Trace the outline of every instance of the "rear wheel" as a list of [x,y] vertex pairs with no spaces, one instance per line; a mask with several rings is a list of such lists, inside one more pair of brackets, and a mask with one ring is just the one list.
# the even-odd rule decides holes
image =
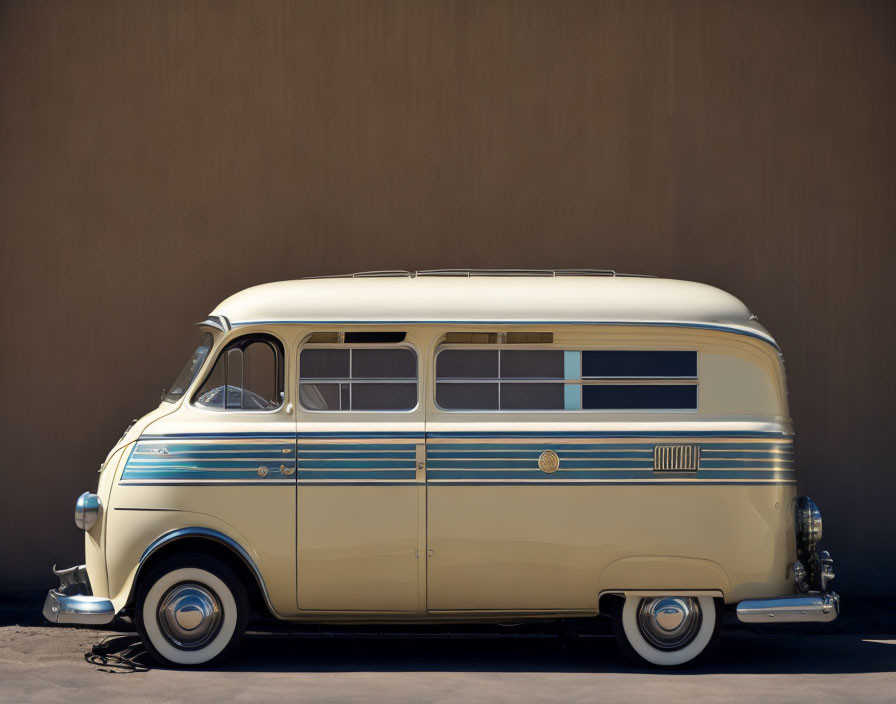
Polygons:
[[165,663],[179,667],[204,665],[224,658],[236,648],[246,627],[249,608],[246,590],[238,576],[224,562],[202,555],[185,555],[167,560],[153,568],[140,583],[136,603],[136,624],[145,644],[155,657]]
[[722,600],[707,596],[659,596],[643,597],[631,596],[615,601],[612,617],[614,632],[622,650],[635,661],[661,667],[676,667],[696,663],[707,656],[714,648],[720,635],[722,618]]

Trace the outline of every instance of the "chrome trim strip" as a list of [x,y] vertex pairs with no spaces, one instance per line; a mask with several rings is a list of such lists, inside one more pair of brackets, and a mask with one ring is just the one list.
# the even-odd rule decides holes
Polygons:
[[210,315],[203,321],[195,324],[198,326],[202,326],[211,327],[225,333],[231,329],[231,324],[227,317],[222,315]]
[[81,595],[67,596],[56,590],[50,590],[46,598],[42,612],[44,617],[53,624],[105,625],[113,621],[116,614],[113,604],[109,599],[101,597]]
[[737,618],[743,623],[820,622],[830,622],[838,617],[840,609],[840,597],[836,592],[824,593],[754,600],[746,600],[739,603],[736,608]]
[[222,544],[229,548],[239,556],[250,570],[254,576],[268,608],[273,615],[278,618],[284,618],[273,607],[263,576],[247,551],[234,539],[216,530],[193,526],[174,530],[164,534],[151,543],[141,555],[128,598],[127,603],[131,602],[143,565],[150,556],[160,548],[182,538],[197,537],[213,540]]

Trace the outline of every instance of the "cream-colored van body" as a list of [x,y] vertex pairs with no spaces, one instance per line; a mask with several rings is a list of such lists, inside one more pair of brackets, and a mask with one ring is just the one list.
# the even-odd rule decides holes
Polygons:
[[[76,518],[85,529],[86,566],[59,573],[62,586],[49,594],[45,613],[53,621],[102,623],[130,613],[144,627],[157,655],[181,664],[203,663],[224,649],[186,636],[229,627],[226,619],[190,620],[231,602],[191,593],[168,603],[158,587],[158,629],[143,622],[157,612],[139,610],[154,591],[141,582],[179,554],[209,553],[230,566],[275,618],[314,621],[467,621],[595,615],[615,607],[619,631],[636,656],[661,666],[689,661],[711,641],[721,604],[737,604],[740,620],[832,620],[840,601],[826,586],[833,576],[829,555],[815,553],[821,515],[806,496],[797,501],[792,435],[781,356],[773,339],[737,299],[705,285],[659,279],[579,275],[483,276],[419,274],[287,281],[249,289],[223,302],[202,326],[205,341],[179,394],[131,426],[103,464],[96,494],[82,495]],[[260,373],[245,366],[258,341],[276,363],[276,382],[258,409],[245,407]],[[353,371],[331,377],[313,366],[340,364],[345,358]],[[381,372],[377,362],[411,364],[412,372]],[[500,371],[484,372],[495,359]]]

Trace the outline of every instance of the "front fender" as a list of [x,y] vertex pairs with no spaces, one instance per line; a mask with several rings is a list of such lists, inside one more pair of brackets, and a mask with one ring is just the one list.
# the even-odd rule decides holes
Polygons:
[[260,580],[257,556],[247,547],[249,543],[232,526],[214,517],[199,513],[174,510],[155,510],[141,511],[115,510],[109,520],[114,522],[108,533],[107,548],[107,559],[110,598],[117,612],[127,605],[133,593],[136,577],[143,562],[158,547],[168,542],[176,532],[176,539],[193,535],[216,540],[227,545],[246,562]]

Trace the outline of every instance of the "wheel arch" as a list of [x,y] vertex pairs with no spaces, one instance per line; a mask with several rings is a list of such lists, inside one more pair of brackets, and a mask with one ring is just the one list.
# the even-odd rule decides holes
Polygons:
[[126,603],[127,608],[133,606],[137,591],[141,578],[149,572],[153,566],[174,555],[192,552],[213,556],[225,563],[241,578],[249,595],[250,604],[261,616],[279,617],[272,605],[263,576],[246,549],[230,536],[212,529],[201,527],[187,527],[170,531],[157,538],[146,549],[141,556],[133,578]]
[[726,602],[731,591],[728,575],[722,566],[713,561],[696,558],[672,556],[633,556],[620,559],[610,564],[603,570],[599,579],[598,590],[599,608],[602,614],[614,597],[640,592],[702,594],[722,597]]

